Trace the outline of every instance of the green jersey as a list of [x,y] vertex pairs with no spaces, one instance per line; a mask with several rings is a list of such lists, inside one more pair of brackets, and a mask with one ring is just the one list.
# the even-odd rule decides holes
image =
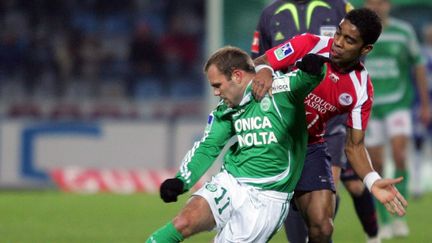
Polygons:
[[304,97],[316,87],[325,74],[325,67],[321,76],[313,76],[301,71],[292,72],[275,78],[272,87],[273,97],[266,96],[259,102],[254,99],[251,92],[251,83],[247,86],[240,104],[236,107],[230,108],[221,101],[217,107],[209,116],[207,125],[203,138],[194,144],[192,149],[188,151],[176,176],[184,182],[185,190],[189,190],[210,167],[231,137],[235,136],[237,140],[228,150],[224,157],[223,169],[227,171],[240,182],[258,187],[263,189],[284,192],[292,192],[301,174],[305,157],[307,140],[307,134],[304,105]]
[[374,44],[374,48],[368,55],[365,63],[374,87],[374,101],[372,115],[376,117],[380,117],[397,109],[405,108],[409,108],[412,104],[414,92],[414,87],[410,76],[412,67],[423,62],[418,43],[414,30],[408,23],[392,18],[390,18],[387,25],[376,43]]

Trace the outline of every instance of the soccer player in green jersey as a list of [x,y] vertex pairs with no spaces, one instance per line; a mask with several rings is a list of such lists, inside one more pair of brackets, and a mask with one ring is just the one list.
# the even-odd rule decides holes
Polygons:
[[[395,165],[395,177],[402,176],[406,179],[396,186],[404,197],[408,197],[408,173],[406,163],[408,142],[412,134],[412,124],[410,110],[412,106],[415,87],[410,76],[413,72],[418,86],[420,102],[420,118],[426,126],[430,119],[428,93],[424,62],[421,55],[418,42],[413,29],[408,23],[389,17],[391,5],[390,0],[365,0],[365,6],[377,12],[383,23],[383,31],[373,50],[368,56],[365,63],[370,74],[374,89],[374,102],[365,141],[366,145],[375,168],[382,174],[384,159],[384,146],[389,140]],[[393,220],[383,207],[379,203],[377,207],[381,222],[380,232],[381,238],[389,238],[393,236],[407,236],[409,231],[404,218],[398,217]]]
[[326,69],[323,64],[328,59],[311,53],[296,65],[300,70],[281,76],[275,77],[272,88],[273,95],[264,97],[260,102],[253,99],[251,84],[256,72],[253,62],[247,53],[235,47],[225,47],[215,52],[209,59],[204,68],[215,96],[222,98],[220,104],[210,113],[203,138],[194,144],[184,158],[176,177],[163,182],[160,189],[161,198],[166,202],[177,201],[177,196],[189,190],[213,163],[231,137],[235,136],[237,140],[226,153],[221,171],[202,187],[194,193],[186,205],[174,219],[151,235],[146,242],[159,242],[163,243],[178,242],[196,233],[217,229],[216,242],[268,242],[281,226],[288,212],[289,203],[302,170],[305,157],[307,138],[306,121],[303,103],[305,97],[323,79]]

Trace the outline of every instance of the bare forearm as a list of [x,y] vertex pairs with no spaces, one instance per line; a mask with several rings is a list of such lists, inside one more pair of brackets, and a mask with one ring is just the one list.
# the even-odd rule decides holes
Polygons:
[[345,148],[346,155],[349,162],[358,176],[362,179],[370,172],[374,171],[373,167],[370,160],[368,153],[364,145],[361,145],[347,144]]
[[259,65],[269,65],[269,63],[265,54],[264,55],[260,55],[262,56],[256,58],[255,60],[254,58],[254,63],[256,66]]
[[429,98],[427,78],[426,74],[426,70],[424,65],[417,65],[415,69],[416,78],[416,82],[419,94],[420,102],[421,100],[421,105],[429,107]]
[[352,166],[355,171],[362,180],[366,175],[374,170],[368,153],[364,144],[364,140],[365,132],[361,130],[357,130],[352,128],[347,128],[347,136],[345,146],[345,151],[349,162]]

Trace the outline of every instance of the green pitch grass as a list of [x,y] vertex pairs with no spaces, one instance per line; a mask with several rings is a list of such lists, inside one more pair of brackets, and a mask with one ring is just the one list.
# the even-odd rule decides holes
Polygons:
[[[115,195],[109,194],[87,195],[80,195],[55,192],[12,192],[0,192],[0,242],[15,243],[47,243],[51,242],[60,243],[64,242],[77,243],[103,243],[107,242],[118,243],[123,242],[127,243],[144,242],[148,235],[171,219],[186,201],[187,196],[182,196],[178,203],[164,204],[157,195],[140,194],[130,195]],[[411,201],[408,210],[408,221],[411,231],[410,237],[403,239],[396,239],[382,242],[432,242],[432,234],[430,230],[432,214],[432,194],[428,194],[419,201]],[[362,243],[366,241],[353,210],[351,200],[342,189],[342,203],[335,224],[334,242],[349,243]],[[206,243],[211,241],[214,233],[204,233],[187,240],[186,242]],[[283,230],[281,230],[271,242],[286,242]]]

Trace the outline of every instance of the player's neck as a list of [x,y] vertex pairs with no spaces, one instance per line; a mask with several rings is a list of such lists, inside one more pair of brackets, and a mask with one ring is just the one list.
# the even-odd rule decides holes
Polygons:
[[358,66],[359,68],[360,61],[358,58],[357,60],[349,63],[339,64],[332,62],[331,63],[333,69],[339,73],[348,73],[357,68]]

